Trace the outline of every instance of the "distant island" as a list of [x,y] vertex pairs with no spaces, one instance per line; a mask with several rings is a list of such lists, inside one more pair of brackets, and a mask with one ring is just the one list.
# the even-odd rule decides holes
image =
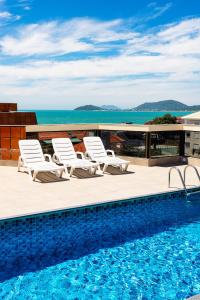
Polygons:
[[85,105],[83,106],[82,106],[75,108],[75,110],[82,111],[103,111],[104,109],[100,107],[92,105]]
[[136,107],[130,110],[135,111],[191,111],[200,110],[200,105],[193,106],[189,106],[178,101],[174,100],[161,100],[163,101],[151,102],[147,102]]
[[104,105],[100,107],[99,106],[89,105],[83,105],[85,106],[81,106],[74,109],[76,110],[83,111],[119,111],[122,110],[118,107],[113,105]]
[[147,102],[136,107],[131,109],[121,109],[118,107],[114,105],[104,105],[102,106],[86,105],[75,108],[75,110],[84,111],[139,111],[147,111],[145,112],[152,111],[196,111],[200,110],[200,105],[197,105],[189,106],[181,102],[174,100],[160,100],[162,101],[152,102]]
[[100,107],[104,109],[102,110],[116,111],[122,110],[120,108],[114,105],[103,105]]

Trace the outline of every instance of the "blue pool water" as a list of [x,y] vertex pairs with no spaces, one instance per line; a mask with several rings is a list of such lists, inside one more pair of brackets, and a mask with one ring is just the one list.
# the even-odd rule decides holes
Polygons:
[[[194,197],[188,202],[180,192],[169,195],[165,195],[140,199],[136,202],[132,201],[126,201],[119,204],[67,212],[62,212],[15,221],[6,222],[1,224],[1,252],[0,257],[1,261],[0,270],[0,299],[59,299],[129,299],[156,300],[185,299],[190,296],[200,293],[200,197]],[[6,240],[9,235],[10,240]]]

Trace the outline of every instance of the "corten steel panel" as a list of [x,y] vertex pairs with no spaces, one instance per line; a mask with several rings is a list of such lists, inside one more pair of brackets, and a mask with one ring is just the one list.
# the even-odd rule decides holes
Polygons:
[[11,156],[11,152],[10,149],[1,149],[1,154],[2,160],[10,160]]
[[14,160],[18,160],[20,153],[21,152],[17,149],[11,149],[11,158],[9,159]]
[[20,127],[20,139],[26,139],[26,132],[25,127]]
[[7,112],[0,112],[0,125],[36,125],[37,123],[36,114],[33,112],[13,112],[11,113]]
[[11,149],[18,149],[19,147],[18,143],[20,139],[21,138],[11,138]]
[[79,139],[83,139],[84,137],[88,136],[88,131],[72,131],[72,136],[74,136]]
[[6,113],[0,113],[0,124],[3,125],[8,125],[8,120],[7,122],[8,119],[5,114]]
[[20,138],[21,132],[20,128],[21,129],[20,127],[12,127],[11,130],[11,137],[14,138]]
[[81,143],[74,145],[74,147],[75,151],[84,152],[86,151],[84,144],[85,143]]
[[39,140],[50,140],[54,138],[67,138],[69,137],[68,133],[63,131],[64,132],[42,132],[38,133],[39,137]]
[[1,127],[0,132],[0,134],[1,138],[10,137],[10,133],[11,133],[10,127]]
[[17,103],[0,103],[0,112],[6,112],[13,111],[17,111]]
[[5,160],[18,160],[19,154],[19,148],[18,143],[20,139],[24,139],[26,138],[26,134],[25,127],[11,126],[3,127],[5,126],[0,126],[0,159]]
[[1,148],[4,149],[10,149],[11,147],[11,142],[10,138],[1,138]]

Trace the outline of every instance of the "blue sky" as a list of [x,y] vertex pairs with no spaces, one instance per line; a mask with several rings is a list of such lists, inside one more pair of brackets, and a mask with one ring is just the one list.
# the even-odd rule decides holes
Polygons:
[[200,104],[200,1],[196,0],[185,1],[181,0],[170,1],[124,0],[95,0],[75,0],[71,1],[63,0],[0,0],[0,89],[1,101],[18,101],[21,108],[45,108],[70,109],[82,104],[93,104],[97,105],[110,104],[115,104],[121,107],[130,108],[144,102],[156,101],[162,99],[175,99],[188,104]]

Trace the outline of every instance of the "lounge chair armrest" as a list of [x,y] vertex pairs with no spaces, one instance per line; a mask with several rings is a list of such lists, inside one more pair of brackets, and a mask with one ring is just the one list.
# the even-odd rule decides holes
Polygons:
[[18,162],[23,162],[23,159],[21,155],[20,155],[18,159]]
[[58,164],[59,163],[59,159],[58,156],[54,153],[52,158],[53,162],[54,162]]
[[20,170],[20,166],[21,168],[24,164],[23,158],[20,156],[19,155],[18,162],[18,171]]
[[47,154],[44,154],[45,161],[46,160],[50,162],[52,162],[52,158],[51,155]]
[[79,154],[81,156],[81,160],[82,159],[86,158],[84,157],[84,153],[79,151],[76,152],[77,158]]
[[110,153],[112,157],[115,157],[115,154],[113,150],[107,149],[106,152],[108,155]]
[[85,158],[87,159],[91,159],[91,156],[89,152],[87,150],[84,154]]

